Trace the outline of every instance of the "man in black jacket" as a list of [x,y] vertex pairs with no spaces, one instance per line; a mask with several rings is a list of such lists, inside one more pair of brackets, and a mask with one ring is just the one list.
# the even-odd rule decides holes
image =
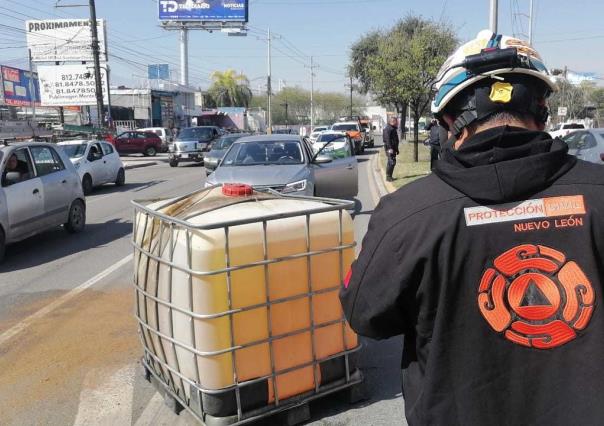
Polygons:
[[436,162],[440,156],[441,146],[447,141],[448,137],[448,133],[444,127],[439,124],[438,120],[434,119],[426,127],[426,131],[429,131],[429,136],[428,143],[430,150],[430,169],[433,170]]
[[351,278],[340,295],[349,325],[361,335],[379,339],[404,334],[403,381],[406,415],[409,425],[599,425],[604,423],[604,288],[604,172],[600,166],[569,157],[567,144],[543,131],[548,114],[545,101],[555,86],[537,52],[520,40],[483,31],[475,41],[461,47],[441,70],[433,110],[457,140],[444,150],[434,173],[383,198],[374,213],[358,259],[353,265]]
[[396,163],[396,157],[399,153],[398,119],[393,116],[388,121],[388,125],[384,128],[383,137],[384,148],[388,159],[386,170],[386,179],[389,183],[393,181],[393,174]]

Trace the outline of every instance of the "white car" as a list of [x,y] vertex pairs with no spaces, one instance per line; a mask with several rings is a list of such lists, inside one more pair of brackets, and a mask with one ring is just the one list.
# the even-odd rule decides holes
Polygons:
[[552,138],[561,138],[576,130],[585,129],[584,125],[580,123],[560,123],[553,128],[549,133]]
[[70,159],[77,171],[81,179],[84,194],[87,195],[91,193],[93,188],[108,183],[113,183],[118,186],[123,186],[125,183],[125,168],[115,148],[109,143],[104,141],[88,140],[72,140],[59,143],[65,153]]

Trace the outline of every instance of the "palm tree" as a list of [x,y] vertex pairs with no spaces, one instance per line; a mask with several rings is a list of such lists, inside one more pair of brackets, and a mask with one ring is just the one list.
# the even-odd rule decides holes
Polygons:
[[211,74],[212,84],[209,91],[218,106],[225,107],[248,107],[252,98],[252,93],[249,87],[249,79],[243,74],[239,74],[234,70],[230,69],[223,72],[217,70]]

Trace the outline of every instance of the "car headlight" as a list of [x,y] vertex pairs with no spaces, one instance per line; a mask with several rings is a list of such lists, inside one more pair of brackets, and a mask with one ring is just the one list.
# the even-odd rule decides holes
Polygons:
[[286,186],[282,192],[285,193],[289,193],[298,192],[306,190],[307,184],[307,180],[302,180],[300,181],[294,182],[286,185]]
[[208,188],[216,185],[216,183],[207,181],[205,183],[205,188]]

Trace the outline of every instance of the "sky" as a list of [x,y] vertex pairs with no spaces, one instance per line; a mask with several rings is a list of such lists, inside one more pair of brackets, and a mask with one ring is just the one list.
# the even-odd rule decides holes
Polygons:
[[[249,25],[251,32],[247,37],[228,37],[225,33],[198,31],[190,31],[190,73],[192,85],[207,89],[211,73],[216,70],[234,69],[247,75],[255,92],[265,90],[267,67],[267,44],[262,35],[269,27],[275,35],[272,66],[273,86],[277,88],[281,79],[288,86],[310,87],[310,55],[318,67],[315,71],[315,88],[324,91],[345,92],[348,81],[345,75],[350,46],[369,30],[387,30],[398,20],[410,14],[417,14],[453,27],[461,41],[467,41],[489,25],[489,0],[250,0]],[[97,16],[107,20],[112,86],[120,84],[134,87],[143,83],[147,64],[169,63],[176,80],[179,72],[179,53],[178,34],[161,28],[158,21],[158,5],[156,0],[97,0]],[[604,2],[597,0],[535,0],[534,44],[550,68],[567,68],[579,72],[591,72],[604,78],[604,27],[601,20],[604,15]],[[24,21],[31,18],[87,17],[88,8],[55,8],[56,0],[0,0],[0,64],[21,67],[27,67],[25,36],[9,27],[24,28]],[[528,37],[529,0],[499,0],[499,33]],[[60,0],[60,4],[83,4],[85,0]]]

